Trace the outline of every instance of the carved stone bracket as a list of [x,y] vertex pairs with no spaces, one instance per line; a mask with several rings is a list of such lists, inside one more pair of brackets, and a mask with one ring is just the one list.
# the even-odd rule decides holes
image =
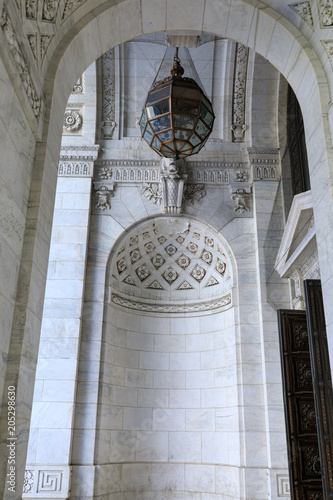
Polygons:
[[234,211],[238,213],[238,214],[242,214],[250,211],[249,207],[248,206],[248,201],[251,196],[251,193],[246,192],[246,190],[242,188],[238,188],[240,189],[236,189],[236,191],[232,193],[232,200],[234,200],[236,204]]
[[162,189],[163,201],[163,212],[169,214],[180,214],[182,210],[184,184],[187,178],[187,174],[181,173],[181,170],[184,163],[180,160],[176,161],[165,158],[163,158],[161,164],[161,173],[160,177]]
[[111,200],[110,200],[114,195],[114,184],[112,183],[113,184],[108,184],[108,186],[94,186],[98,188],[96,189],[95,190],[95,196],[96,200],[95,205],[94,205],[96,209],[104,211],[106,210],[110,210],[111,208]]
[[52,499],[64,499],[69,498],[71,478],[71,467],[67,465],[60,466],[40,465],[36,465],[32,466],[28,465],[25,472],[22,499],[43,499],[47,498]]

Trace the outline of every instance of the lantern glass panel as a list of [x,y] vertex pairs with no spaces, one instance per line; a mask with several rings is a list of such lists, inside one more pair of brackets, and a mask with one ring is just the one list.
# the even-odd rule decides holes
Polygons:
[[184,97],[187,99],[191,99],[198,100],[200,97],[200,91],[194,88],[193,89],[186,87],[179,87],[178,85],[173,87],[173,91],[172,95],[173,99],[175,97],[179,98],[180,97]]
[[144,138],[150,145],[153,135],[153,133],[151,129],[148,125],[144,134]]
[[170,94],[170,85],[167,85],[167,86],[161,89],[155,90],[157,91],[153,91],[148,95],[147,104],[147,105],[151,103],[159,100],[169,96]]
[[190,140],[190,143],[194,146],[195,146],[202,142],[202,138],[201,140],[197,135],[193,134]]
[[168,131],[159,133],[158,136],[163,143],[169,141],[173,139],[172,130],[170,130]]
[[141,133],[143,133],[145,126],[147,122],[147,119],[145,111],[143,111],[140,122]]
[[171,127],[170,120],[170,115],[166,115],[151,121],[150,123],[153,128],[153,130],[157,133],[166,129],[168,129]]
[[205,139],[206,136],[209,132],[209,130],[205,124],[200,120],[199,120],[197,125],[195,129],[195,132],[203,139]]
[[193,129],[197,120],[196,118],[192,116],[182,115],[175,114],[174,116],[173,114],[174,122],[174,127],[188,129]]
[[155,136],[152,143],[152,147],[153,147],[159,150],[161,146],[161,143],[157,137],[158,136]]
[[182,99],[173,99],[173,106],[172,111],[178,113],[190,114],[197,115],[199,114],[199,109],[200,103],[199,101],[195,101]]
[[200,143],[199,145],[194,148],[192,152],[192,154],[194,154],[200,151],[200,150],[202,146]]
[[165,100],[160,101],[153,104],[149,106],[146,107],[147,111],[148,119],[154,118],[156,116],[164,114],[168,112],[169,112],[169,99],[165,99]]
[[210,128],[211,126],[213,121],[213,117],[209,110],[202,104],[200,113],[201,117]]
[[179,139],[188,140],[192,132],[192,131],[179,130],[175,130],[174,132],[175,136],[175,139]]

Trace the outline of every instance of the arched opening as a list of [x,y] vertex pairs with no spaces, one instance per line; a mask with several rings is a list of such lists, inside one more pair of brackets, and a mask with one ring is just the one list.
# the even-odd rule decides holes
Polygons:
[[[46,85],[48,100],[44,141],[38,145],[35,169],[35,194],[39,211],[37,216],[30,218],[34,229],[42,241],[46,241],[44,231],[40,232],[40,223],[45,214],[51,215],[55,188],[55,171],[58,160],[62,119],[67,97],[73,85],[84,69],[94,60],[107,50],[122,41],[147,33],[168,30],[203,30],[217,35],[230,37],[251,47],[270,61],[284,74],[298,95],[304,116],[309,155],[310,174],[316,203],[314,211],[316,218],[324,222],[318,226],[318,243],[320,257],[324,265],[329,252],[331,233],[329,222],[329,214],[332,203],[330,189],[330,173],[327,159],[328,129],[322,110],[326,111],[325,104],[321,107],[321,97],[326,93],[318,85],[320,78],[315,76],[314,63],[320,75],[319,62],[312,63],[295,38],[288,30],[262,10],[259,15],[255,9],[246,2],[242,2],[243,11],[227,7],[225,3],[215,6],[211,4],[206,6],[205,14],[200,7],[193,17],[186,18],[175,8],[171,17],[161,15],[166,13],[164,4],[156,4],[159,14],[156,18],[145,3],[143,12],[139,12],[137,2],[125,2],[100,14],[82,29],[68,47],[55,71],[57,60],[54,65],[54,73],[50,72],[50,87]],[[40,282],[35,278],[30,280],[30,287],[37,289]],[[330,263],[328,265],[327,283],[331,278]],[[32,252],[31,260],[36,260],[37,254]],[[119,32],[119,25],[126,28]],[[131,18],[127,17],[129,11],[131,7]],[[262,34],[254,37],[254,31]],[[50,89],[54,81],[54,93]],[[95,42],[88,44],[89,37]],[[49,231],[50,220],[46,224]],[[326,191],[321,190],[324,184]],[[88,21],[88,16],[82,24]],[[242,277],[246,276],[246,270]]]

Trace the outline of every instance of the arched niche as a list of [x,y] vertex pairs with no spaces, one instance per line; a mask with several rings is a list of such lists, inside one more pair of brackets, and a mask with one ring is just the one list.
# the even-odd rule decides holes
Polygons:
[[235,314],[232,298],[234,286],[234,259],[226,243],[220,235],[206,225],[185,217],[175,218],[159,216],[136,224],[119,238],[113,247],[108,266],[108,284],[110,291],[105,307],[99,404],[97,463],[117,465],[121,480],[117,490],[132,499],[139,490],[146,497],[162,498],[165,493],[170,500],[182,498],[192,491],[208,494],[216,491],[215,477],[229,477],[230,494],[237,492],[235,498],[241,498],[241,419],[239,415],[237,357]]

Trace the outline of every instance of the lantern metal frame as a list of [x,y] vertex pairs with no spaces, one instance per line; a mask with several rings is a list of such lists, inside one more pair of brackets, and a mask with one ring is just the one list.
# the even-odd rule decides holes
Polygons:
[[215,117],[211,103],[197,83],[191,78],[183,77],[184,70],[180,64],[177,48],[173,66],[170,71],[171,76],[154,83],[147,96],[140,120],[140,127],[142,136],[149,146],[161,156],[177,159],[183,158],[198,153],[204,146],[213,128]]

